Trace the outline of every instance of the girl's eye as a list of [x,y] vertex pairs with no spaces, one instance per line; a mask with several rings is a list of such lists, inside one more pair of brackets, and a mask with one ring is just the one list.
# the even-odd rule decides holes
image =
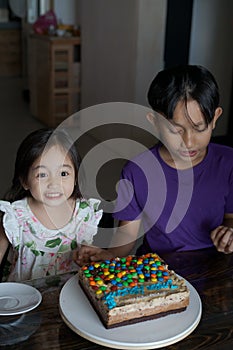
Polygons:
[[61,174],[62,177],[68,176],[70,174],[66,171],[62,171]]
[[39,173],[35,176],[38,178],[43,178],[47,177],[47,174],[45,173]]

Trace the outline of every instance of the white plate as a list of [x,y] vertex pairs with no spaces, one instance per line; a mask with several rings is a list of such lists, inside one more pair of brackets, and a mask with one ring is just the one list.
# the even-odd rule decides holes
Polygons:
[[190,334],[197,326],[200,320],[202,312],[202,306],[200,298],[197,292],[187,280],[186,283],[190,291],[190,303],[187,309],[183,312],[167,316],[157,319],[143,322],[131,325],[108,329],[103,326],[99,318],[78,283],[78,276],[76,275],[66,282],[61,291],[59,301],[61,315],[64,321],[74,332],[87,339],[101,345],[119,349],[155,349],[175,343],[181,340]]
[[24,313],[29,311],[33,309],[39,305],[42,299],[41,293],[33,287],[22,283],[10,282],[2,282],[0,285],[0,316],[11,315],[16,315]]

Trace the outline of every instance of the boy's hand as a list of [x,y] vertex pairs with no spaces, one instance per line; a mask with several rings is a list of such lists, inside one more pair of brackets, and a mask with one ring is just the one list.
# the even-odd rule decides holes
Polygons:
[[211,232],[211,238],[218,251],[223,253],[228,254],[233,252],[233,228],[232,228],[225,226],[220,226]]
[[108,250],[97,247],[91,246],[87,246],[83,245],[79,250],[74,252],[74,257],[73,255],[74,260],[77,264],[81,266],[86,263],[88,263],[92,261],[99,261],[113,258],[113,254],[109,251]]

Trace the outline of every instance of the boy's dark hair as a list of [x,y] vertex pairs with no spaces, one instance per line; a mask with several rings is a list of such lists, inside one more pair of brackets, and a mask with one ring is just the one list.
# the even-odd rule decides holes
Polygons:
[[204,67],[196,65],[186,65],[184,66],[178,66],[166,69],[158,73],[150,85],[147,97],[148,97],[148,101],[153,110],[164,115],[168,119],[172,119],[174,111],[178,102],[183,100],[187,110],[187,101],[194,100],[198,103],[205,120],[207,126],[212,120],[214,116],[216,108],[219,106],[219,91],[217,83],[213,75]]
[[23,140],[18,149],[16,157],[14,174],[11,187],[4,197],[4,199],[11,202],[25,198],[31,196],[30,191],[24,189],[21,183],[27,183],[28,175],[30,168],[37,158],[41,156],[44,150],[48,149],[55,145],[59,145],[66,151],[72,162],[75,170],[75,180],[74,190],[71,196],[76,199],[82,197],[80,191],[77,179],[78,179],[78,171],[81,161],[75,145],[73,141],[69,135],[65,130],[48,128],[42,128],[31,133]]

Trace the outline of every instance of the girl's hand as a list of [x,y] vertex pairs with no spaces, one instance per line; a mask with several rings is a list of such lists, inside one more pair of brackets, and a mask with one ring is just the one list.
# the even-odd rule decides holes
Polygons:
[[113,258],[113,254],[109,251],[108,250],[97,247],[91,246],[87,246],[83,245],[80,249],[74,252],[74,257],[73,255],[74,260],[77,264],[81,266],[86,263],[88,263],[92,261],[99,261]]
[[228,254],[233,252],[233,228],[232,228],[225,226],[220,226],[211,232],[211,238],[216,248],[219,252],[224,252],[222,253]]

